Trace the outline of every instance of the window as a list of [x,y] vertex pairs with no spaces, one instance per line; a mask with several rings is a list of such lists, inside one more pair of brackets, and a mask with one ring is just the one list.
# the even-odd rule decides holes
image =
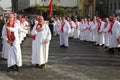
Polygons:
[[42,2],[46,2],[46,0],[41,0]]

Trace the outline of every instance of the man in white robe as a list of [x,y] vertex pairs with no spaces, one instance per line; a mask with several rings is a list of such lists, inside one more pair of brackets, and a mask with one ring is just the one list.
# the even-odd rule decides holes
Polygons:
[[69,39],[68,39],[71,29],[69,24],[65,19],[63,16],[62,21],[59,28],[61,29],[59,29],[60,31],[59,30],[60,35],[59,33],[60,41],[60,47],[63,47],[68,48],[69,44]]
[[68,22],[70,26],[71,30],[69,34],[69,37],[72,38],[73,38],[75,25],[74,21],[72,21],[71,17],[70,19],[69,17]]
[[106,21],[104,26],[104,30],[103,30],[105,38],[105,48],[107,49],[109,46],[109,36],[108,32],[110,28],[110,23],[109,18],[106,17],[105,20]]
[[86,41],[91,42],[92,42],[92,36],[91,27],[91,23],[92,23],[90,18],[87,19],[87,23],[86,34]]
[[98,18],[98,28],[97,33],[98,31],[98,36],[96,44],[99,46],[103,46],[104,44],[104,35],[103,31],[104,27],[104,22],[100,19],[102,18]]
[[80,22],[76,19],[75,20],[75,24],[74,33],[74,37],[75,39],[79,39],[80,35],[80,31],[79,28],[80,30],[79,24],[80,26]]
[[84,19],[81,19],[80,26],[79,24],[80,34],[80,39],[81,41],[85,41],[85,31],[86,27],[85,26]]
[[59,35],[59,31],[60,21],[57,16],[55,19],[55,24],[54,29],[55,35],[54,33],[55,36]]
[[118,22],[115,16],[112,18],[113,20],[110,25],[109,34],[109,54],[114,54],[114,49],[117,48],[120,43],[120,25],[119,20]]
[[45,65],[48,61],[49,48],[49,44],[51,39],[51,34],[50,30],[48,26],[49,25],[44,23],[44,18],[41,16],[39,16],[39,19],[37,25],[36,23],[34,27],[33,28],[33,29],[31,33],[33,41],[32,42],[32,64],[36,65],[35,66],[35,67],[43,69],[45,68]]
[[94,18],[91,24],[91,29],[90,30],[92,35],[91,39],[92,37],[92,41],[94,45],[95,45],[95,44],[97,40],[97,36],[98,38],[97,33],[97,23],[96,16],[94,16]]
[[4,30],[5,33],[3,34],[7,34],[3,36],[5,37],[3,37],[5,41],[6,40],[8,42],[10,47],[9,46],[8,55],[7,63],[8,65],[8,71],[12,70],[14,67],[16,71],[19,71],[19,67],[22,66],[22,61],[21,50],[20,46],[19,33],[18,34],[19,30],[25,32],[26,33],[29,31],[26,31],[19,27],[20,26],[16,23],[15,22],[15,18],[13,14],[10,14],[9,16],[9,20],[6,25],[6,29],[4,29],[5,31]]

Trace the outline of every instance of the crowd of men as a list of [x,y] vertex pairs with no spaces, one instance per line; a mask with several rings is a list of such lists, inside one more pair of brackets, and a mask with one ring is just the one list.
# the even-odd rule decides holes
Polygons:
[[[2,43],[1,41],[2,45],[2,52],[1,57],[5,60],[7,60],[7,65],[8,69],[7,70],[8,72],[13,71],[19,71],[19,67],[23,66],[22,65],[22,56],[21,51],[22,45],[24,41],[27,36],[27,35],[31,33],[32,38],[31,36],[32,41],[31,46],[32,44],[32,58],[31,62],[36,68],[45,69],[45,64],[47,63],[48,59],[48,55],[49,43],[51,39],[51,34],[50,30],[48,26],[44,21],[44,18],[42,16],[38,16],[33,19],[34,20],[34,24],[31,23],[28,18],[27,16],[21,15],[19,13],[19,15],[15,13],[11,13],[7,15],[7,18],[5,24],[1,26],[2,28],[1,33]],[[31,26],[32,25],[32,28]]]
[[12,70],[19,71],[19,67],[22,66],[22,61],[21,48],[24,41],[27,36],[27,34],[30,34],[31,32],[32,40],[32,58],[31,63],[35,65],[36,68],[41,68],[41,69],[45,68],[45,65],[48,61],[49,47],[49,43],[51,39],[51,36],[59,36],[60,43],[60,47],[67,48],[69,47],[69,38],[77,39],[83,42],[89,43],[94,45],[103,47],[107,50],[109,54],[114,54],[115,49],[117,49],[120,53],[120,23],[118,20],[118,16],[114,15],[114,16],[107,17],[103,19],[99,17],[94,16],[93,19],[89,18],[81,18],[81,20],[79,22],[77,18],[74,18],[74,20],[69,17],[65,18],[66,17],[54,17],[56,18],[51,17],[49,22],[47,23],[45,22],[43,17],[42,16],[38,16],[29,18],[27,16],[19,15],[15,13],[11,13],[9,14],[8,14],[6,22],[4,24],[0,25],[0,27],[2,27],[1,31],[2,45],[2,58],[7,60],[8,70],[8,72]]
[[[70,17],[67,17],[66,20],[63,16],[63,18],[60,18],[56,17],[54,21],[54,35],[60,35],[60,46],[62,47],[66,47],[66,49],[69,45],[68,46],[69,39],[68,41],[69,37],[71,37],[75,39],[79,39],[80,41],[90,43],[96,46],[99,46],[104,47],[109,54],[114,54],[116,49],[119,53],[120,51],[119,45],[120,43],[120,22],[118,21],[119,17],[116,15],[112,15],[114,16],[107,17],[103,19],[103,18],[98,17],[94,16],[93,19],[89,18],[81,18],[81,19],[79,22],[76,17],[73,21]],[[63,28],[65,29],[62,29]],[[62,31],[63,30],[65,31]]]
[[8,72],[14,68],[14,70],[19,71],[19,67],[22,66],[22,62],[21,47],[22,43],[26,36],[30,31],[29,25],[25,17],[23,17],[20,15],[16,16],[18,15],[15,13],[10,13],[12,14],[8,14],[6,23],[4,25],[2,29],[2,57],[3,59],[7,59]]

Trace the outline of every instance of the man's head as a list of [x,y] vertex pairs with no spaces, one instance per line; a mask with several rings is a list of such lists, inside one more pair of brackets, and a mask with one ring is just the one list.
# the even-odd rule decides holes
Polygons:
[[39,16],[38,18],[38,22],[41,24],[44,24],[44,20],[43,16]]
[[13,14],[10,13],[8,16],[8,19],[10,22],[15,20],[13,19],[15,18]]

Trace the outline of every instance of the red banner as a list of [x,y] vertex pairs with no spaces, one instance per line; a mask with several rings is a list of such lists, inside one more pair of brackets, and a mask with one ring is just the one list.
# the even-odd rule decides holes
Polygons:
[[89,3],[93,3],[94,0],[88,0]]
[[49,10],[49,15],[51,18],[52,14],[52,4],[53,0],[50,0],[49,7],[50,12]]

